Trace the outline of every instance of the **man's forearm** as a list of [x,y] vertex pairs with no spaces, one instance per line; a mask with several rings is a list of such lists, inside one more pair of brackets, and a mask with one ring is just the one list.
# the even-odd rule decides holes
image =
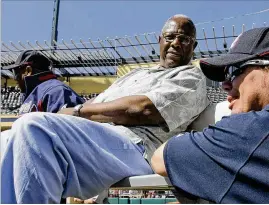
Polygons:
[[160,120],[159,114],[160,115],[158,111],[150,100],[145,96],[130,96],[124,97],[110,102],[100,103],[94,103],[83,107],[80,111],[82,117],[95,121],[104,122],[112,122],[116,124],[128,125],[151,124],[158,124],[162,118],[162,116]]
[[[86,103],[84,105],[80,110],[80,116],[94,121],[103,122],[112,122],[116,124],[127,125],[156,125],[161,123],[164,121],[162,117],[152,102],[145,96],[130,96],[124,97],[110,102],[100,103],[90,103],[92,104]],[[70,113],[64,112],[68,109],[60,113],[67,114],[73,113],[71,109],[69,111]]]

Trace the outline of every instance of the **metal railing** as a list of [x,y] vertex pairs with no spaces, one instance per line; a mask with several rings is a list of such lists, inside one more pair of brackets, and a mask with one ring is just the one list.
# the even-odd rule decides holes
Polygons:
[[[99,39],[95,41],[90,39],[86,40],[80,39],[78,43],[72,40],[68,41],[63,40],[56,42],[54,42],[56,46],[52,46],[46,41],[42,42],[36,41],[34,43],[27,41],[26,43],[18,42],[17,43],[11,42],[8,43],[2,42],[1,59],[1,67],[13,64],[20,53],[25,50],[37,50],[41,52],[52,60],[55,73],[60,76],[89,76],[112,75],[116,75],[116,70],[119,65],[158,62],[159,60],[159,34],[155,32],[137,35],[120,37],[108,38],[103,40]],[[231,29],[226,29],[222,26],[221,32],[217,33],[215,28],[213,27],[211,32],[207,32],[203,29],[197,31],[197,36],[198,45],[195,50],[193,58],[197,59],[219,55],[226,53],[230,45],[237,35],[245,30],[245,25],[242,26],[236,34],[234,25]],[[12,73],[1,69],[2,76],[7,77],[12,77]]]

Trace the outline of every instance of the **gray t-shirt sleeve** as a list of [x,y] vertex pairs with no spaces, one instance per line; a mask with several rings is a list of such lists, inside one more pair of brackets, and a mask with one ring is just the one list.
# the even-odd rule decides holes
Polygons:
[[186,69],[179,72],[174,76],[168,79],[164,79],[160,80],[153,86],[149,92],[145,94],[154,104],[164,119],[166,124],[162,127],[164,131],[168,132],[172,131],[178,127],[183,125],[186,126],[192,122],[208,105],[209,101],[207,97],[206,84],[206,79],[199,67],[192,67]]

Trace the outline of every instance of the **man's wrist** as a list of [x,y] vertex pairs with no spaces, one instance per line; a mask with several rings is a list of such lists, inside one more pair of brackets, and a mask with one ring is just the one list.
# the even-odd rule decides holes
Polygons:
[[80,111],[83,107],[85,105],[82,104],[78,104],[80,105],[76,105],[74,108],[73,112],[73,116],[76,116],[81,117],[81,115]]

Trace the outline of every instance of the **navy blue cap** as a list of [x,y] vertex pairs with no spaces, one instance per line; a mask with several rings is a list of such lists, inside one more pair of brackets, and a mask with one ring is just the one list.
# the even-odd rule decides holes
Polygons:
[[21,67],[22,65],[26,65],[29,64],[41,70],[48,70],[52,63],[49,59],[40,52],[36,51],[28,50],[24,50],[26,51],[21,52],[16,61],[15,64],[10,65],[2,68],[4,70],[17,69]]
[[255,28],[247,31],[241,34],[234,40],[228,53],[220,56],[200,60],[200,66],[202,70],[206,77],[212,80],[216,81],[220,81],[220,82],[225,80],[225,67],[228,66],[237,65],[245,62],[248,60],[254,59],[269,58],[269,27],[262,27],[260,28]]

